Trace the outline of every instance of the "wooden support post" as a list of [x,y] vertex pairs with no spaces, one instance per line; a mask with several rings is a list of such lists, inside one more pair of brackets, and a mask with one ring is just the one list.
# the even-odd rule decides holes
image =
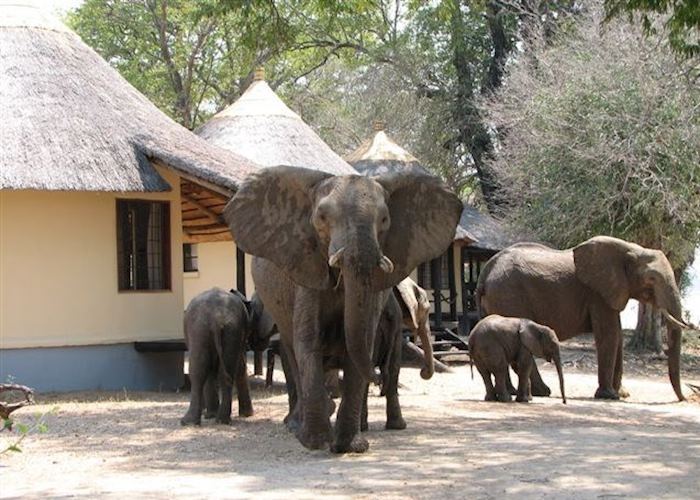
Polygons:
[[442,284],[441,267],[441,257],[439,257],[430,261],[431,271],[431,285],[433,290],[434,306],[434,324],[437,330],[442,328],[442,311],[441,288]]
[[454,262],[454,247],[450,246],[447,251],[448,267],[448,271],[449,293],[450,301],[449,305],[450,309],[450,321],[457,321],[457,304]]
[[247,296],[246,289],[246,281],[245,258],[245,253],[243,252],[237,247],[236,250],[236,289],[245,296]]

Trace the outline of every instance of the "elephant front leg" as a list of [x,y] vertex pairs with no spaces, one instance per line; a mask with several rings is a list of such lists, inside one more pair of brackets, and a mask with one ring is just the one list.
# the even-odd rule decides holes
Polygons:
[[519,379],[518,389],[515,401],[527,403],[531,400],[531,383],[530,379],[531,373],[534,364],[534,358],[527,350],[521,347],[515,369]]
[[623,362],[623,348],[624,340],[621,335],[620,341],[618,343],[616,360],[613,379],[613,387],[617,392],[620,398],[628,398],[630,395],[628,391],[622,386]]
[[331,431],[328,408],[329,398],[324,385],[323,356],[320,336],[319,309],[319,301],[318,292],[305,289],[297,292],[294,314],[294,335],[293,346],[299,374],[297,389],[300,393],[301,427],[297,430],[296,435],[300,442],[309,449],[321,449],[326,447],[330,441]]
[[[604,399],[619,400],[619,395],[614,384],[618,351],[621,347],[622,337],[619,312],[604,306],[594,309],[592,319],[598,364],[598,381],[599,385],[594,397],[598,399]],[[620,359],[619,377],[621,383],[622,369],[622,360]]]
[[293,346],[288,345],[283,339],[280,344],[280,356],[285,376],[285,381],[288,397],[288,414],[284,417],[284,422],[290,432],[296,433],[301,426],[301,412],[299,406],[297,386],[297,381],[299,377],[298,372],[298,368],[294,359],[293,352]]
[[546,384],[543,380],[536,364],[533,358],[532,362],[532,366],[530,376],[531,395],[541,397],[549,397],[551,394],[551,390]]
[[347,359],[344,366],[343,392],[335,427],[335,434],[331,449],[332,453],[362,453],[368,450],[369,444],[367,440],[359,434],[360,428],[360,418],[367,384],[351,360]]
[[398,394],[398,388],[401,360],[401,336],[397,335],[391,352],[389,361],[382,369],[382,379],[385,384],[384,390],[386,401],[386,415],[387,419],[385,429],[401,430],[406,428],[406,423],[402,415]]
[[364,396],[361,414],[361,422],[360,429],[363,433],[368,430],[368,398],[369,384],[366,384],[364,392]]

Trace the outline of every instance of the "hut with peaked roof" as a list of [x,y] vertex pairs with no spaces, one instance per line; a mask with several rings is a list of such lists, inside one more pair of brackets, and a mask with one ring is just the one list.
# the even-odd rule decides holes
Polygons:
[[[456,326],[464,333],[468,332],[470,323],[475,318],[474,289],[482,263],[498,251],[516,241],[496,220],[466,203],[458,226],[457,226],[453,243],[442,256],[420,265],[412,276],[419,285],[433,293],[433,317],[434,325],[439,328],[445,321],[447,325]],[[414,172],[431,175],[427,169],[421,165],[419,160],[393,141],[386,133],[384,123],[377,120],[373,125],[373,134],[354,151],[344,157],[356,170],[365,175],[372,176],[395,172]]]
[[[300,166],[324,171],[336,175],[358,173],[337,154],[293,111],[278,97],[265,80],[264,70],[259,68],[254,71],[254,80],[238,99],[197,129],[195,133],[209,142],[252,160],[261,168],[282,165]],[[228,256],[233,252],[231,243],[207,243],[189,246],[187,251],[198,255],[198,272],[185,274],[185,303],[201,291],[216,285],[229,274],[228,267],[232,264]],[[238,268],[250,269],[250,256],[245,257],[236,250]],[[249,276],[245,282],[239,281],[236,287],[243,292],[251,292],[253,284]],[[236,276],[249,275],[245,272]]]
[[3,117],[0,138],[0,379],[12,378],[41,390],[175,388],[182,383],[182,351],[150,352],[149,343],[183,338],[183,239],[205,240],[230,236],[219,214],[241,180],[257,167],[251,161],[206,142],[167,117],[58,20],[34,5],[1,5],[0,10],[0,107]]

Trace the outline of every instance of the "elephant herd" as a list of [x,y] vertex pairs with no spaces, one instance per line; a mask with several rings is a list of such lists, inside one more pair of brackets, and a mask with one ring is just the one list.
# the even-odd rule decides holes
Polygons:
[[[403,280],[421,263],[440,256],[452,242],[462,210],[462,202],[437,178],[418,173],[387,174],[377,177],[341,176],[295,167],[272,167],[250,176],[225,208],[224,216],[239,248],[254,256],[252,270],[257,293],[250,305],[234,293],[214,289],[192,300],[185,314],[186,337],[190,351],[191,404],[182,424],[198,424],[203,411],[225,423],[230,417],[232,383],[237,385],[240,416],[252,413],[245,377],[245,341],[265,341],[275,324],[279,334],[289,402],[285,424],[305,447],[312,449],[330,448],[334,453],[365,452],[369,444],[359,431],[366,429],[366,401],[369,382],[380,382],[387,401],[387,428],[404,429],[397,391],[402,318],[419,331],[427,362],[420,375],[428,379],[433,373],[425,297]],[[533,395],[549,395],[549,389],[542,381],[532,356],[544,357],[557,365],[562,395],[565,400],[558,341],[585,332],[593,332],[597,348],[599,380],[595,398],[616,399],[626,394],[622,386],[622,338],[619,315],[630,297],[662,309],[669,325],[669,377],[679,399],[683,399],[679,373],[681,328],[689,327],[681,319],[680,296],[669,261],[661,252],[613,238],[595,237],[570,250],[556,251],[538,244],[517,244],[500,252],[485,265],[475,291],[483,318],[471,333],[469,345],[473,360],[484,379],[487,399],[527,401]],[[341,397],[334,427],[329,420],[335,409],[326,381],[330,372],[343,370]],[[520,378],[517,390],[511,386],[507,367],[512,366]],[[222,393],[221,403],[216,394],[217,365]],[[229,313],[214,313],[224,305]],[[417,318],[421,303],[425,315]]]

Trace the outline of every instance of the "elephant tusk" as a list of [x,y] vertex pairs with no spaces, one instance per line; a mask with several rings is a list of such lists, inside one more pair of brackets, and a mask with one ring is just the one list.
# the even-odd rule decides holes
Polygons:
[[385,273],[389,274],[393,272],[394,270],[394,265],[392,261],[385,255],[382,255],[379,262],[379,266]]
[[679,320],[674,317],[666,310],[662,308],[661,313],[668,322],[677,327],[684,329],[689,329],[697,331],[700,331],[700,330],[697,326],[683,322]]
[[330,267],[338,267],[338,263],[342,258],[344,253],[345,247],[342,247],[334,253],[329,257],[328,263]]

